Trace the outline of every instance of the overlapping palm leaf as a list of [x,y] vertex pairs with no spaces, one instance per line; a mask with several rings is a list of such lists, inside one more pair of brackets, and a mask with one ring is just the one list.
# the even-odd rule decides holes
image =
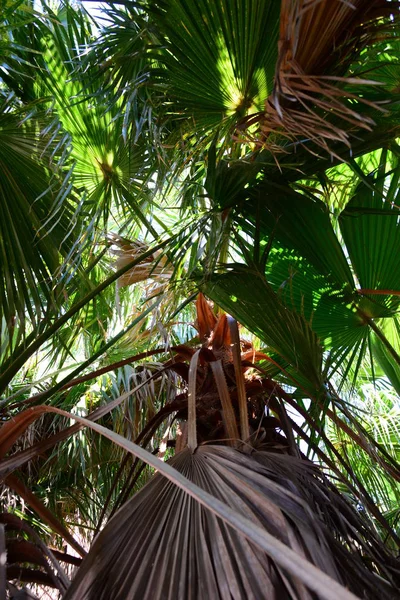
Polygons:
[[[106,278],[110,262],[91,255],[99,249],[103,251],[106,243],[103,227],[108,228],[108,220],[129,208],[131,220],[155,234],[141,207],[148,200],[144,190],[148,173],[147,160],[144,149],[133,142],[133,137],[123,142],[121,119],[115,122],[118,111],[107,113],[107,106],[86,99],[91,90],[76,78],[75,61],[91,39],[89,22],[85,13],[64,5],[56,15],[48,7],[40,23],[40,33],[35,40],[35,68],[30,71],[28,82],[30,101],[33,92],[37,101],[18,114],[14,105],[4,105],[3,149],[3,199],[2,272],[3,282],[2,359],[6,371],[13,359],[26,352],[26,346],[37,338],[39,318],[59,315],[61,301],[66,307],[78,304]],[[64,350],[56,359],[63,359],[71,353],[79,329],[77,323],[85,324],[85,330],[93,335],[95,351],[104,339],[106,326],[112,315],[108,297],[100,293],[70,320],[69,327],[60,329],[53,341]],[[29,320],[30,337],[25,344],[20,344]],[[11,203],[7,200],[13,193],[18,202]],[[32,117],[19,128],[18,124],[28,117]],[[16,348],[15,357],[9,354]],[[85,218],[85,229],[80,228]]]
[[[387,101],[393,88],[378,89],[373,80],[374,69],[369,70],[367,75],[355,77],[358,65],[364,64],[370,54],[386,52],[391,55],[391,46],[385,47],[385,42],[394,39],[399,4],[380,0],[368,2],[361,0],[350,3],[344,1],[332,2],[325,0],[316,2],[304,0],[284,0],[281,4],[279,50],[273,93],[266,104],[265,113],[261,116],[247,119],[249,123],[260,122],[260,129],[264,136],[260,141],[273,148],[276,133],[280,134],[296,144],[304,145],[314,152],[321,150],[336,154],[332,144],[339,142],[342,154],[345,146],[351,147],[351,140],[366,131],[372,131],[381,110],[380,101]],[[320,30],[320,26],[324,27],[324,36]],[[396,90],[393,99],[398,95]]]
[[[240,188],[240,180],[235,195],[215,193],[214,200],[220,210],[234,211],[234,220],[251,240],[256,240],[253,251],[244,236],[241,243],[249,269],[231,265],[231,272],[224,275],[216,275],[205,284],[207,291],[217,302],[222,301],[224,308],[261,336],[260,326],[256,324],[256,314],[262,321],[267,309],[273,315],[273,303],[261,298],[261,294],[268,281],[274,290],[277,306],[283,302],[289,310],[295,310],[309,321],[325,350],[331,350],[330,360],[333,371],[346,364],[345,374],[375,347],[380,349],[382,366],[385,362],[383,353],[391,357],[392,367],[387,367],[393,375],[398,368],[396,335],[392,345],[382,330],[396,327],[399,279],[395,264],[398,253],[398,211],[395,193],[398,177],[397,159],[383,152],[378,173],[369,175],[357,174],[358,185],[338,218],[345,248],[335,231],[333,219],[326,205],[308,190],[305,194],[296,192],[285,184],[268,181]],[[245,305],[254,307],[252,324],[239,307],[245,297]],[[248,280],[246,285],[240,286],[238,282],[243,270]],[[254,289],[260,290],[259,305],[254,300]],[[225,167],[218,167],[221,179],[225,179]],[[252,268],[254,283],[250,284]],[[270,327],[265,335],[272,336]],[[265,267],[266,281],[262,281]],[[218,289],[221,281],[221,298]]]
[[[4,102],[0,119],[1,148],[0,153],[2,176],[0,185],[1,203],[1,307],[3,318],[1,330],[9,333],[10,350],[14,347],[25,333],[27,319],[35,327],[45,313],[60,302],[60,289],[63,271],[62,265],[70,256],[80,230],[80,222],[77,203],[74,198],[67,197],[68,183],[51,162],[50,150],[46,149],[47,140],[39,137],[37,130],[39,122],[22,123],[27,111],[16,112]],[[7,345],[7,333],[2,341]]]

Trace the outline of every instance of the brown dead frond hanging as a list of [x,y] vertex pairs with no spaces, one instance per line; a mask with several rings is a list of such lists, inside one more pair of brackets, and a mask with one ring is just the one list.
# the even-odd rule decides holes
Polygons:
[[367,46],[390,35],[393,24],[390,18],[398,19],[398,3],[385,0],[281,0],[280,35],[274,89],[266,103],[265,112],[250,116],[241,123],[240,129],[246,129],[258,123],[258,133],[252,134],[252,141],[275,152],[283,151],[276,142],[276,134],[297,143],[311,142],[314,146],[314,153],[318,147],[335,156],[332,145],[338,142],[350,148],[352,136],[363,131],[371,131],[375,123],[365,109],[384,111],[383,107],[362,97],[356,92],[352,93],[349,88],[353,85],[359,86],[374,85],[374,81],[353,77],[348,72],[348,68],[360,55]]
[[[156,251],[141,262],[130,269],[118,279],[118,287],[125,287],[151,278],[159,283],[167,282],[172,275],[173,267],[165,255],[161,251]],[[129,240],[113,233],[109,233],[107,237],[110,243],[110,251],[116,257],[115,268],[119,270],[148,251],[149,249],[147,245],[139,240]]]

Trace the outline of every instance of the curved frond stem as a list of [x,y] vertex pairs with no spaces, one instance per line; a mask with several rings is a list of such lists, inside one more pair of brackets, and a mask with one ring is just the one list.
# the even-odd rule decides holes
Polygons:
[[193,453],[197,447],[197,437],[196,414],[196,383],[198,362],[201,350],[201,348],[195,352],[190,361],[188,381],[188,446]]

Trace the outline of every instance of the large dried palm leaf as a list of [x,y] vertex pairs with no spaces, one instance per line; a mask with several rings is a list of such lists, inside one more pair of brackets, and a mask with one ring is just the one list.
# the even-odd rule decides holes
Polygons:
[[[326,598],[334,596],[310,592],[300,580],[286,571],[241,534],[214,515],[172,482],[158,474],[117,513],[98,537],[66,595],[65,600],[208,599],[271,600]],[[177,454],[169,463],[180,473],[245,517],[264,529],[333,578],[364,598],[395,598],[395,592],[385,580],[391,578],[389,559],[380,543],[370,535],[355,534],[366,530],[362,518],[334,493],[319,472],[310,463],[288,456],[269,455],[261,451],[250,456],[228,447],[204,445],[192,453],[188,448]],[[386,571],[382,564],[386,558],[388,562]],[[365,566],[364,561],[369,561],[370,570]]]
[[[393,23],[398,17],[399,3],[388,0],[281,0],[279,52],[273,92],[267,101],[265,113],[244,120],[245,127],[259,121],[263,142],[274,148],[272,135],[277,132],[292,140],[310,141],[330,152],[332,143],[340,142],[350,147],[350,138],[363,130],[372,130],[374,123],[371,113],[383,110],[378,104],[367,100],[365,92],[360,94],[360,86],[370,86],[374,81],[353,77],[350,65],[361,58],[363,50],[377,42],[393,36]],[[383,99],[388,100],[387,94]]]

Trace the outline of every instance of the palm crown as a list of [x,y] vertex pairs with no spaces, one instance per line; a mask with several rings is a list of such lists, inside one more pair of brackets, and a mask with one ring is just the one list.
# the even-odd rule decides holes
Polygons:
[[[387,0],[199,0],[153,0],[108,6],[99,32],[83,8],[67,3],[53,6],[6,2],[1,20],[0,119],[0,290],[0,384],[3,433],[1,472],[16,504],[22,496],[43,521],[83,555],[83,549],[62,521],[70,517],[99,530],[106,519],[124,505],[95,543],[66,598],[118,593],[123,597],[161,597],[167,568],[175,573],[167,597],[187,597],[200,576],[213,582],[205,593],[220,597],[259,597],[260,576],[271,597],[324,597],[325,579],[310,587],[314,567],[309,564],[308,578],[288,569],[265,539],[284,517],[286,534],[278,539],[293,550],[356,594],[372,598],[379,580],[383,597],[390,597],[398,574],[393,552],[399,540],[398,394],[400,390],[399,255],[398,38],[399,3]],[[133,465],[124,450],[139,452],[130,440],[153,452],[166,443],[173,468],[197,487],[177,530],[171,520],[166,535],[142,543],[139,562],[157,565],[151,573],[136,565],[132,586],[125,584],[130,559],[120,567],[109,591],[100,577],[95,588],[94,562],[103,543],[102,565],[110,565],[119,546],[140,533],[140,521],[125,533],[128,516],[152,502],[154,524],[187,501],[160,475],[124,506],[132,491],[147,480],[143,457],[153,466],[154,457],[137,453]],[[13,562],[42,564],[30,580],[67,590],[68,578],[49,564],[17,544]],[[190,543],[192,555],[207,562],[193,570],[156,561],[150,551],[158,541],[163,548]],[[214,534],[210,501],[198,487],[240,512]],[[34,527],[4,516],[8,547],[12,530],[36,540]],[[240,518],[254,519],[255,504],[263,505],[258,534],[241,530]],[[323,560],[298,523],[307,522],[324,547]],[[197,301],[198,338],[193,338],[194,300],[200,291],[215,304],[213,310],[202,295]],[[66,429],[65,415],[83,412],[91,418]],[[285,482],[289,481],[299,507],[287,512]],[[271,515],[267,506],[271,485],[280,490]],[[243,573],[252,555],[258,566],[246,583]],[[318,519],[299,509],[311,497]],[[241,493],[261,480],[256,500]],[[218,488],[218,477],[228,480],[236,473],[235,485]],[[72,437],[82,426],[90,424],[108,440],[89,430]],[[209,468],[210,489],[197,473]],[[60,469],[55,468],[54,444],[59,443]],[[122,530],[116,543],[111,534],[113,523]],[[246,329],[241,342],[235,319]],[[374,383],[374,402],[365,398]],[[327,468],[328,478],[310,462]],[[217,564],[224,576],[214,579]],[[352,566],[341,576],[345,560]],[[37,457],[47,455],[47,468]]]

